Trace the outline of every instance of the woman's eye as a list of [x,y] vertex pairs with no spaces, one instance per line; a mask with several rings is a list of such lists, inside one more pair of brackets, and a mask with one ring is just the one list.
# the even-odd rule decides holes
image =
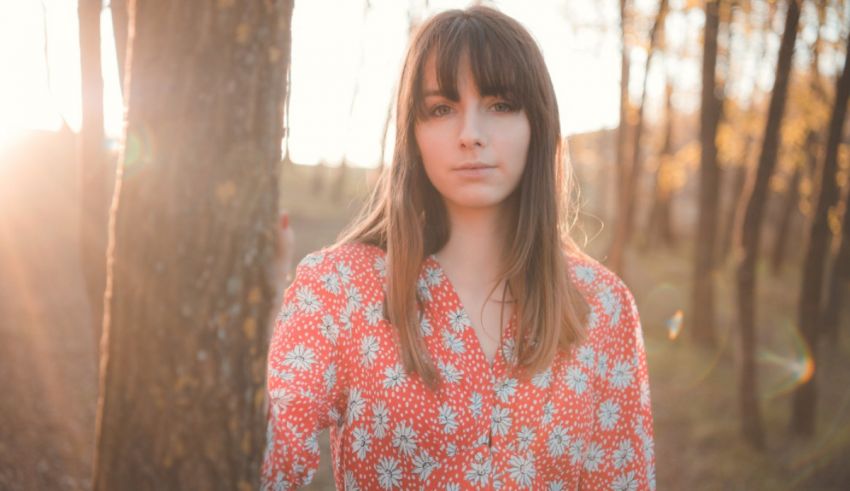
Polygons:
[[512,112],[514,109],[512,105],[508,103],[504,102],[498,102],[492,105],[493,109],[497,111],[498,112]]
[[437,105],[431,109],[430,114],[433,116],[442,116],[449,113],[451,111],[450,110],[449,106],[443,105]]

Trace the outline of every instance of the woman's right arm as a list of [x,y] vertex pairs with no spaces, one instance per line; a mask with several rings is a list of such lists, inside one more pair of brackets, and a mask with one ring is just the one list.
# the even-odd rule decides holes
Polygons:
[[341,417],[345,405],[338,348],[340,340],[339,315],[343,310],[345,301],[333,262],[320,252],[308,256],[297,266],[295,278],[284,294],[283,305],[275,323],[269,350],[266,381],[269,401],[267,439],[261,473],[261,490],[295,489],[310,483],[319,463],[318,433]]

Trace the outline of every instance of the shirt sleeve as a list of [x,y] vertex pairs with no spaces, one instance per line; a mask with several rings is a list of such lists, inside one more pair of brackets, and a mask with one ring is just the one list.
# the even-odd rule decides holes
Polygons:
[[581,470],[580,489],[608,489],[619,491],[655,490],[655,466],[653,428],[650,397],[648,369],[643,335],[637,307],[632,293],[618,277],[609,298],[615,299],[609,317],[609,327],[602,343],[604,349],[597,354],[596,379],[598,397],[594,405],[594,432],[586,446]]
[[311,482],[319,463],[318,433],[332,423],[339,421],[344,407],[343,383],[339,383],[340,366],[339,345],[340,341],[339,316],[343,302],[336,273],[329,259],[318,252],[308,256],[298,265],[294,280],[285,292],[281,310],[276,319],[269,350],[266,380],[269,404],[268,411],[266,445],[261,472],[261,490],[283,490],[296,489]]

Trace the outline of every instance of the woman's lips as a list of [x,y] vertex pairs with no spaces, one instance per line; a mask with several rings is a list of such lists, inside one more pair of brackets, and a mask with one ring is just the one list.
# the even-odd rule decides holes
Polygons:
[[480,163],[470,163],[468,164],[463,164],[453,169],[453,172],[458,175],[465,178],[482,178],[487,176],[494,172],[497,166]]

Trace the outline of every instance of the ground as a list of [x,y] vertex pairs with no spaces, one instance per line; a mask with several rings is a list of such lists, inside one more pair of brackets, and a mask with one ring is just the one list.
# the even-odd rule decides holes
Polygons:
[[[658,490],[829,490],[850,489],[850,331],[845,320],[842,342],[818,347],[818,412],[816,436],[808,440],[795,439],[786,432],[794,377],[799,367],[799,344],[793,327],[798,280],[793,262],[777,277],[759,270],[760,392],[768,447],[762,452],[751,449],[739,436],[736,394],[734,292],[729,268],[718,274],[719,313],[717,327],[722,341],[716,351],[694,347],[687,338],[689,248],[685,242],[676,251],[629,251],[625,280],[636,296],[645,333],[650,371],[656,442]],[[77,258],[74,170],[66,168],[67,156],[55,155],[30,165],[0,168],[0,345],[0,490],[90,490],[97,385],[95,343],[91,335],[91,322]],[[297,245],[296,257],[327,244],[352,215],[357,204],[350,199],[315,199],[329,194],[332,184],[316,180],[303,169],[289,169],[284,176],[285,187],[282,204],[291,210]],[[322,463],[311,489],[332,489],[326,433],[322,441]],[[668,339],[667,322],[679,308],[684,311],[684,332],[675,340]],[[353,196],[368,185],[364,172],[349,173]],[[589,249],[597,258],[605,238],[603,234],[590,242]]]

